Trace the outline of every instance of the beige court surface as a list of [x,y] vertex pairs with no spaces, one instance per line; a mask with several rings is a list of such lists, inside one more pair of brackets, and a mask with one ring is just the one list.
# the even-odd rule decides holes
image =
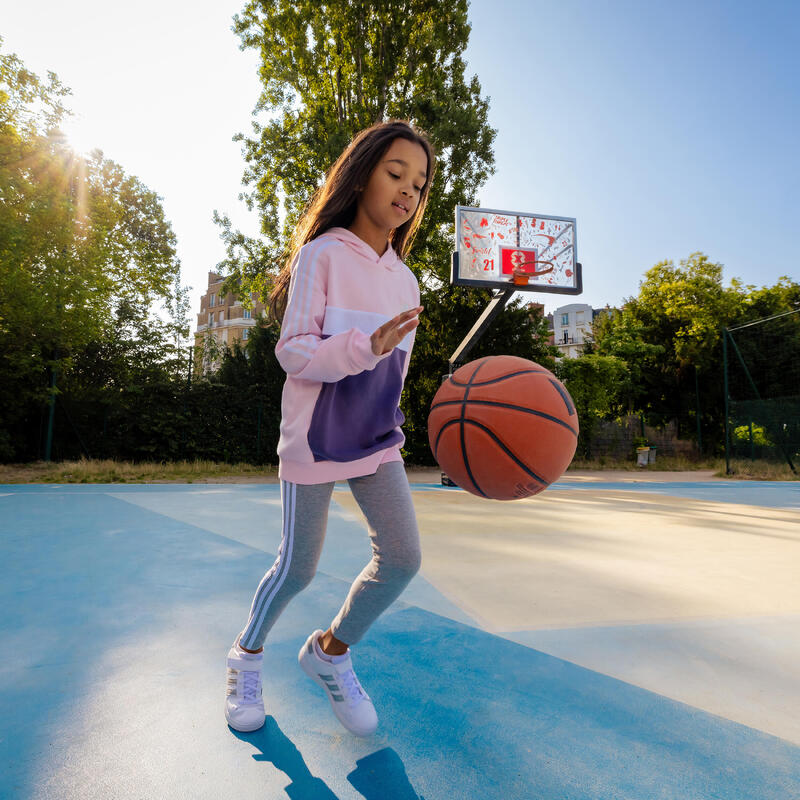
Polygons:
[[[485,630],[800,744],[800,514],[796,508],[715,501],[713,487],[704,498],[680,496],[658,486],[659,481],[692,481],[691,475],[648,476],[654,492],[634,473],[614,476],[614,487],[592,488],[603,476],[569,475],[573,487],[553,487],[536,497],[510,502],[489,501],[459,490],[435,489],[439,473],[409,474],[410,483],[429,481],[427,491],[412,492],[423,544],[423,575],[434,587]],[[361,513],[349,492],[338,492],[335,501],[354,514]]]

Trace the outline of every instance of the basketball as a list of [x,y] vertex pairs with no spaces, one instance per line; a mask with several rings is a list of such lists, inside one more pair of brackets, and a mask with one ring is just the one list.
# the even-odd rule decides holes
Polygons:
[[576,449],[579,425],[574,403],[563,384],[548,370],[532,361],[514,356],[502,355],[482,358],[463,365],[440,386],[432,402],[428,420],[428,433],[431,450],[442,471],[464,490],[481,497],[498,500],[514,500],[538,494],[559,478],[570,464]]

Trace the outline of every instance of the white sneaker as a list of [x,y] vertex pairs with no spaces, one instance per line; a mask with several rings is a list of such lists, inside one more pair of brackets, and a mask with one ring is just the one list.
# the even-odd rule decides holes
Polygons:
[[232,646],[227,657],[227,685],[225,709],[225,717],[231,728],[243,732],[250,732],[261,728],[265,722],[265,711],[262,695],[261,668],[263,660],[262,654],[253,654],[253,658],[245,657],[237,647],[238,641]]
[[298,660],[304,672],[325,690],[335,714],[344,727],[357,736],[365,737],[371,735],[377,729],[378,719],[373,703],[359,682],[353,668],[349,649],[342,660],[336,663],[322,659],[316,653],[315,644],[324,631],[317,630],[309,636],[299,653]]

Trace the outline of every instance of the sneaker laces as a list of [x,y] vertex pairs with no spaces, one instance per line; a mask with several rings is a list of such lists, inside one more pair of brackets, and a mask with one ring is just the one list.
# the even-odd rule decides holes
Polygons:
[[367,697],[353,669],[349,669],[339,675],[341,683],[347,691],[351,703],[356,703]]
[[228,679],[228,694],[235,694],[237,685],[237,675],[239,671],[242,676],[242,695],[240,699],[242,704],[253,704],[258,702],[261,694],[260,679],[260,673],[256,671],[245,670],[237,671],[230,668]]
[[256,671],[243,671],[243,699],[245,703],[257,703],[260,696],[260,673]]

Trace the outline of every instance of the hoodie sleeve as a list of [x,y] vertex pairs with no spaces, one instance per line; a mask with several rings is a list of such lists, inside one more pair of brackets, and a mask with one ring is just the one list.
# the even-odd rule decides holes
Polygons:
[[286,373],[298,379],[332,383],[373,368],[392,351],[377,357],[372,351],[370,335],[356,328],[324,338],[321,333],[325,314],[328,259],[324,252],[333,243],[311,243],[302,248],[292,269],[285,313],[282,323],[280,338],[275,349],[277,359]]
[[[418,328],[416,328],[411,332],[410,337],[407,357],[406,357],[402,372],[402,385],[405,386],[405,382],[409,368],[411,352],[412,352]],[[414,276],[414,283],[416,295],[416,300],[415,307],[420,305],[421,301],[421,297],[418,282]]]

